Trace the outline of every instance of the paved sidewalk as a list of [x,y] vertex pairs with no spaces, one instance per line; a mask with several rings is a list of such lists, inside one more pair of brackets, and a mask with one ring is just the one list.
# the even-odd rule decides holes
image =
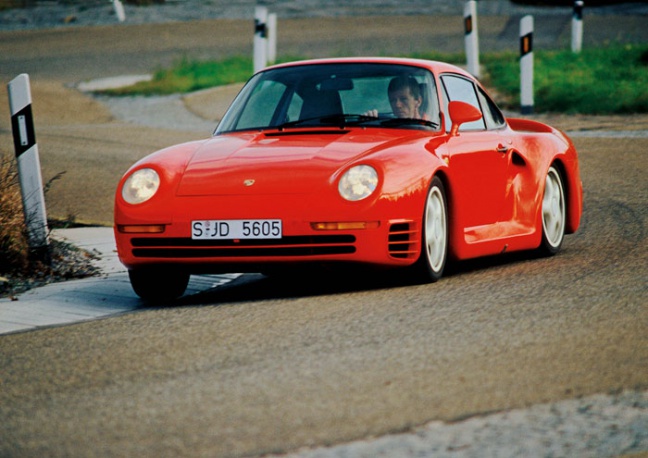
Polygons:
[[[94,227],[57,230],[53,230],[52,237],[67,242],[96,254],[99,259],[96,264],[103,274],[94,277],[51,284],[33,289],[17,296],[18,301],[7,298],[0,299],[0,334],[28,331],[40,328],[86,321],[135,310],[143,306],[143,302],[133,292],[125,269],[118,260],[112,228]],[[207,275],[192,276],[185,295],[195,294],[227,283],[238,276],[237,274]]]

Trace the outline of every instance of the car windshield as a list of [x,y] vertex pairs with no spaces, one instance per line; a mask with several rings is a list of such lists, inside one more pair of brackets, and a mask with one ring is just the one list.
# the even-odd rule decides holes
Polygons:
[[310,64],[272,69],[256,74],[245,86],[219,124],[216,135],[232,131],[347,126],[360,125],[373,127],[428,129],[439,130],[439,104],[432,74],[427,70],[417,67],[402,65],[371,63],[338,63],[334,64]]

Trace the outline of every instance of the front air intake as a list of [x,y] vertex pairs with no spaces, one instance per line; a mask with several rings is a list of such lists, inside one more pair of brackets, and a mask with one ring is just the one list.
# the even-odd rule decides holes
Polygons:
[[420,238],[420,234],[413,222],[401,222],[392,224],[389,229],[388,250],[391,257],[401,259],[411,259],[417,256],[418,252],[416,249],[417,242]]
[[147,237],[133,238],[131,242],[133,256],[140,258],[223,258],[250,257],[290,257],[295,256],[302,257],[328,255],[348,254],[355,253],[356,249],[355,244],[356,238],[352,235],[322,235],[318,236],[288,236],[280,239],[262,240],[193,240],[189,238],[173,238]]

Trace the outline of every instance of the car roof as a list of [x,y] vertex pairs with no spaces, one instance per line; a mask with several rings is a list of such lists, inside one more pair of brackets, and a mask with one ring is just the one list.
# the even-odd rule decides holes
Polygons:
[[297,66],[302,66],[328,64],[347,64],[351,63],[382,64],[407,65],[426,68],[432,71],[436,74],[443,73],[457,73],[472,78],[468,72],[457,66],[443,62],[429,60],[409,58],[387,57],[347,57],[343,58],[327,58],[303,60],[279,64],[265,68],[263,71],[267,70]]

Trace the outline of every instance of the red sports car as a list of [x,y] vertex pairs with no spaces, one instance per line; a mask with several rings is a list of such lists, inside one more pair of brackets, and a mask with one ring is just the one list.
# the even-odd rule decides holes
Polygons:
[[254,75],[237,96],[211,138],[165,148],[140,160],[123,177],[116,192],[115,229],[118,251],[136,294],[149,301],[182,296],[192,272],[268,272],[284,268],[320,264],[349,264],[409,268],[427,282],[439,280],[448,259],[465,259],[519,250],[536,250],[552,255],[560,249],[565,234],[577,231],[582,213],[582,189],[577,154],[571,141],[561,131],[532,120],[506,119],[478,81],[457,66],[424,60],[387,58],[343,58],[305,61],[273,66]]

